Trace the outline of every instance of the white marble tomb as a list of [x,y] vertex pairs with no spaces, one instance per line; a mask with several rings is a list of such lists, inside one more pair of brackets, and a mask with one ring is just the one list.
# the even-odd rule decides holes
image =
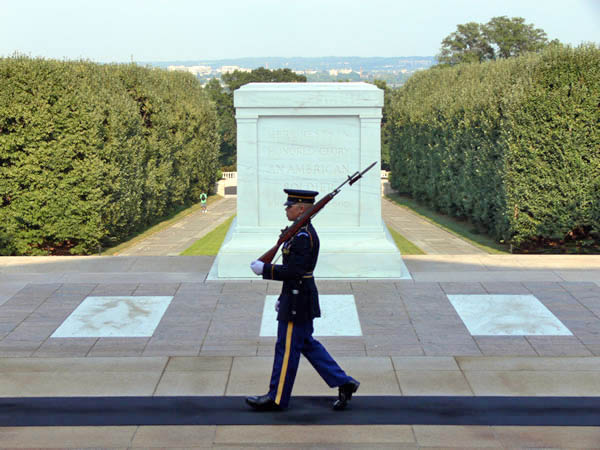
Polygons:
[[324,279],[408,279],[410,275],[394,242],[387,230],[381,216],[380,177],[380,125],[383,102],[383,91],[368,83],[249,83],[234,92],[237,126],[237,166],[238,180],[237,215],[217,256],[208,278],[215,280],[238,279],[256,279],[249,267],[250,262],[260,256],[275,244],[281,229],[288,225],[283,206],[285,200],[284,187],[319,191],[317,200],[334,189],[350,175],[376,161],[377,165],[353,186],[346,186],[313,221],[321,240],[321,252],[314,276]]

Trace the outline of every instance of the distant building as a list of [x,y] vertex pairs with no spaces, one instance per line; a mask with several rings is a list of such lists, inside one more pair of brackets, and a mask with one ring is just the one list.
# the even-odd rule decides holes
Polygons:
[[186,71],[191,73],[195,75],[208,75],[212,72],[212,68],[209,66],[202,66],[200,65],[192,66],[176,65],[167,66],[169,71]]
[[329,71],[329,75],[334,76],[338,76],[339,74],[346,75],[351,73],[354,71],[350,68],[346,69],[330,69]]
[[251,72],[252,70],[253,69],[244,68],[237,66],[221,66],[217,71],[223,74],[230,73],[231,73],[237,70],[237,71],[244,72]]
[[182,65],[171,65],[167,67],[168,71],[187,71],[187,67]]

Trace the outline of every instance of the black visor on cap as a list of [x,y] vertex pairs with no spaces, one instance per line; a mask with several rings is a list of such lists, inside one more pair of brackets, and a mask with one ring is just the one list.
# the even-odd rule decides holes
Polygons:
[[287,201],[283,204],[286,206],[292,205],[298,203],[310,204],[314,204],[315,198],[319,193],[315,191],[302,190],[290,189],[284,189],[284,191],[288,196]]

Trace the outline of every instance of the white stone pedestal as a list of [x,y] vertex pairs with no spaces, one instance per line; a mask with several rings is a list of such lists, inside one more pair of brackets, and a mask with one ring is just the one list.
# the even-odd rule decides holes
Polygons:
[[[334,189],[350,175],[380,159],[380,126],[383,92],[374,85],[363,83],[250,83],[233,92],[237,123],[237,163],[238,183],[237,214],[207,279],[256,279],[249,267],[250,262],[260,256],[275,244],[281,229],[288,225],[283,205],[287,197],[283,188],[318,190],[317,200]],[[321,248],[315,276],[322,279],[408,279],[410,275],[381,217],[380,168],[379,162],[359,181],[352,186],[345,185],[340,193],[312,220],[320,238]]]

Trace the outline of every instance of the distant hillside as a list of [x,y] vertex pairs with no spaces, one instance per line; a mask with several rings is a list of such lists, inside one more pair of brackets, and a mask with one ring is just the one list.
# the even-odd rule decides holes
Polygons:
[[434,56],[388,57],[332,57],[258,57],[212,60],[171,61],[163,62],[144,62],[140,63],[153,66],[166,68],[170,66],[193,66],[197,65],[215,68],[226,66],[237,66],[252,69],[260,67],[266,67],[270,69],[286,68],[303,71],[310,70],[324,71],[335,69],[351,68],[355,71],[378,72],[384,72],[404,69],[410,71],[428,68],[436,63]]

